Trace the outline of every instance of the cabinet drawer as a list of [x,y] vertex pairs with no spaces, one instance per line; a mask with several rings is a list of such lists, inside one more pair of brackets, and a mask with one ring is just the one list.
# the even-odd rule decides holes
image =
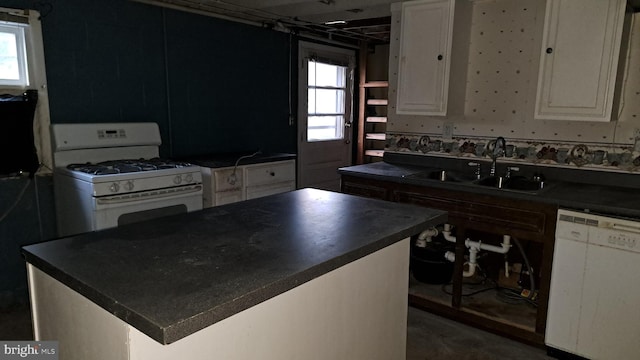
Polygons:
[[219,169],[214,171],[214,192],[230,191],[235,190],[241,190],[243,185],[243,173],[242,168],[236,168],[234,174],[234,167]]
[[215,201],[214,205],[217,206],[232,203],[238,202],[244,200],[243,193],[240,188],[239,190],[226,191],[216,192],[214,197]]
[[345,176],[342,176],[341,181],[341,192],[348,194],[361,196],[385,200],[388,200],[389,194],[389,189],[385,186],[380,186],[378,182]]
[[548,227],[546,214],[536,209],[522,209],[520,203],[513,204],[496,200],[493,204],[478,201],[471,196],[459,194],[455,196],[439,196],[435,193],[427,194],[409,191],[394,191],[393,197],[395,201],[415,204],[438,209],[448,211],[450,221],[464,223],[466,227],[480,230],[507,234],[529,240],[540,241],[543,237]]
[[245,187],[277,183],[289,181],[295,181],[295,168],[293,160],[289,160],[285,161],[275,162],[270,163],[251,165],[245,167]]
[[295,190],[295,181],[287,181],[287,182],[271,184],[255,186],[247,187],[246,192],[246,198],[247,200],[280,193],[291,191]]

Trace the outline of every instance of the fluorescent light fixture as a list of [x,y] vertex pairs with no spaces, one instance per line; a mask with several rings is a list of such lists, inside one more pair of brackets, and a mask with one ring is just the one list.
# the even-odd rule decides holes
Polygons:
[[342,20],[336,20],[334,21],[328,21],[323,24],[328,25],[333,25],[342,24],[346,24],[346,21]]

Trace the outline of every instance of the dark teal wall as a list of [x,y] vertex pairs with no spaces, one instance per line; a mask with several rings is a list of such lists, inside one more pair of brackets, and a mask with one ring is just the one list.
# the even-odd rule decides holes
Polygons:
[[[262,150],[266,152],[296,152],[295,128],[289,125],[289,35],[253,26],[121,0],[0,0],[0,7],[31,8],[41,11],[51,119],[53,123],[116,122],[153,121],[159,124],[162,137],[161,156],[180,157],[220,152]],[[0,216],[17,200],[17,205],[0,224],[0,305],[27,298],[24,264],[19,252],[20,246],[52,239],[55,235],[52,182],[50,177],[44,175],[31,182],[26,178],[0,180]],[[24,195],[19,195],[26,184]]]
[[253,150],[259,148],[266,152],[295,152],[295,133],[288,123],[289,109],[288,97],[289,75],[289,35],[239,23],[223,21],[176,11],[165,11],[165,19],[168,79],[168,102],[170,106],[169,119],[172,131],[172,153],[177,156],[211,152]]
[[42,20],[52,123],[154,121],[160,125],[163,141],[162,156],[179,157],[229,151],[253,150],[295,152],[295,130],[288,123],[289,109],[289,35],[253,26],[122,0],[67,0],[49,2],[54,5]]
[[[31,179],[25,177],[0,179],[0,309],[15,303],[27,303],[28,295],[25,263],[20,254],[21,246],[53,238],[56,230],[55,225],[52,176],[38,176]],[[0,317],[0,327],[2,322]]]

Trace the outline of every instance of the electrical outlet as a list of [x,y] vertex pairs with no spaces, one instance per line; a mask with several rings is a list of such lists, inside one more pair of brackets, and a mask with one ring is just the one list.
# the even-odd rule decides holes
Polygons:
[[443,139],[447,140],[451,140],[453,136],[454,123],[444,123],[443,126]]

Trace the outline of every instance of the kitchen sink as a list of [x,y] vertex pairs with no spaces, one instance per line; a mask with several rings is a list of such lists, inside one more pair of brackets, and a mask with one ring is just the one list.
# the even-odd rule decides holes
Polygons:
[[412,178],[416,178],[432,180],[436,180],[446,182],[472,182],[475,178],[473,175],[461,173],[453,171],[447,170],[431,170],[412,174],[405,177]]
[[500,189],[520,191],[531,192],[537,192],[543,189],[547,184],[543,181],[535,180],[519,176],[504,177],[498,176],[494,176],[492,177],[488,177],[475,181],[473,183],[482,186],[492,187]]
[[403,176],[407,178],[443,182],[447,182],[467,185],[484,187],[512,191],[523,192],[532,194],[536,194],[545,189],[549,184],[539,179],[530,178],[523,176],[487,176],[478,180],[476,175],[469,172],[461,172],[443,169],[430,169]]

